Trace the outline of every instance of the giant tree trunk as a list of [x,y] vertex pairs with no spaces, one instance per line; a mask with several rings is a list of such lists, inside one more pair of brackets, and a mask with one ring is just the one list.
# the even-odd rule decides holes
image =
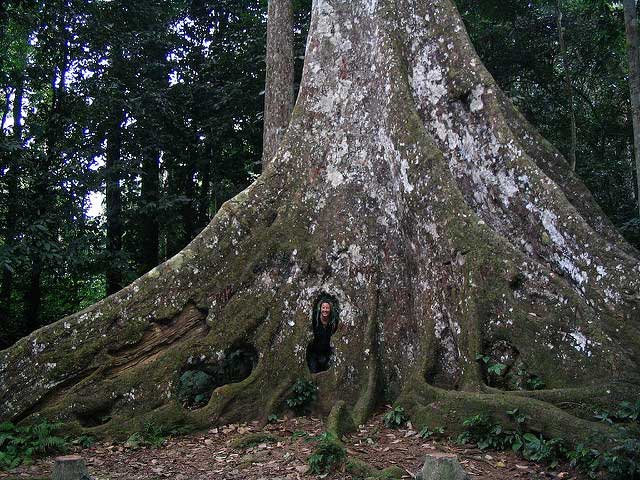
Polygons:
[[[42,329],[0,353],[0,418],[25,419],[37,413],[67,420],[96,433],[117,434],[136,428],[145,420],[201,425],[262,417],[279,408],[296,378],[311,376],[320,388],[316,410],[326,413],[336,400],[346,400],[359,423],[382,400],[398,400],[418,423],[456,424],[468,414],[518,407],[532,418],[531,427],[548,435],[576,439],[607,426],[575,417],[567,405],[610,402],[639,392],[639,255],[616,234],[566,162],[517,112],[479,61],[451,0],[315,0],[301,92],[284,143],[262,176],[249,188],[225,204],[204,231],[180,253],[105,301]],[[316,300],[327,293],[338,305],[343,328],[333,336],[334,360],[328,371],[310,375],[304,353],[311,339],[310,316]],[[185,374],[199,369],[217,375],[216,390],[187,409],[180,390]],[[511,377],[493,378],[475,358],[481,353],[508,363]],[[248,358],[245,379],[222,370],[232,366],[232,358]],[[545,382],[546,390],[518,390],[531,377]]]

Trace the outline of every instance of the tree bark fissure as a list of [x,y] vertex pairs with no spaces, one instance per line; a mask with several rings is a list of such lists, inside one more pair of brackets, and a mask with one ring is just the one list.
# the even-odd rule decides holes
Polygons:
[[[574,387],[576,396],[598,384],[627,383],[628,389],[608,387],[609,394],[595,393],[592,401],[620,398],[638,391],[639,305],[626,297],[640,286],[638,254],[615,234],[567,163],[526,123],[500,91],[474,52],[452,1],[418,2],[414,0],[315,0],[300,95],[286,137],[258,180],[223,207],[198,237],[174,257],[101,303],[41,330],[0,353],[0,418],[23,415],[69,367],[89,368],[109,365],[108,351],[150,352],[145,343],[158,319],[175,318],[190,305],[206,313],[207,334],[186,338],[178,348],[159,351],[108,379],[95,374],[78,383],[72,391],[41,409],[43,414],[81,423],[81,413],[97,407],[94,399],[119,398],[110,411],[110,420],[94,431],[112,435],[134,427],[133,412],[147,419],[200,425],[266,416],[279,406],[294,378],[310,376],[304,355],[312,339],[311,316],[316,301],[323,295],[332,296],[339,307],[341,328],[332,338],[334,351],[331,369],[312,376],[321,389],[317,409],[326,414],[337,399],[357,407],[353,414],[360,421],[378,401],[398,399],[422,422],[450,402],[460,414],[489,408],[503,412],[511,403],[530,413],[540,431],[558,429],[552,418],[558,418],[573,439],[589,430],[591,422],[568,422],[572,415],[535,398],[509,392],[497,392],[476,357],[503,348],[512,351],[522,369],[542,379],[549,391]],[[246,379],[216,388],[202,408],[186,409],[175,399],[183,369],[222,360],[240,344],[259,352],[254,368]]]

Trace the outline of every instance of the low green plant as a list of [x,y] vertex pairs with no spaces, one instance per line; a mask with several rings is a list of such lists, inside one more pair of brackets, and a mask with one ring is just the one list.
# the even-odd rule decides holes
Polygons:
[[640,416],[640,399],[633,403],[626,401],[621,402],[614,411],[604,410],[599,410],[594,413],[594,418],[602,422],[610,424],[619,423],[637,422]]
[[538,376],[534,375],[533,375],[528,378],[527,379],[525,383],[527,391],[528,390],[540,390],[544,389],[546,385],[544,381],[541,380]]
[[463,421],[463,425],[466,429],[457,438],[457,442],[461,444],[475,443],[478,448],[483,449],[489,448],[499,450],[510,448],[513,443],[512,438],[514,432],[508,432],[499,424],[494,424],[488,416],[480,414],[468,418]]
[[[494,423],[487,415],[476,415],[463,420],[465,431],[459,435],[457,441],[462,444],[475,443],[479,449],[491,448],[497,450],[511,449],[528,460],[547,463],[554,467],[562,460],[570,460],[572,465],[583,471],[591,478],[602,478],[602,474],[609,480],[640,480],[640,439],[633,435],[626,429],[620,427],[621,438],[608,449],[603,451],[583,443],[578,445],[572,450],[568,449],[561,439],[547,439],[540,434],[524,431],[529,418],[517,409],[506,412],[516,425],[516,429],[506,429],[498,423]],[[598,441],[593,440],[593,444],[604,444],[605,440]]]
[[276,414],[270,414],[267,418],[267,422],[271,424],[273,424],[277,422],[279,418],[278,417]]
[[91,436],[87,435],[80,435],[82,436],[78,437],[72,441],[72,444],[77,445],[78,445],[84,448],[88,448],[92,446],[95,442],[95,438]]
[[383,416],[383,421],[385,426],[389,428],[398,428],[405,424],[408,420],[408,416],[406,414],[404,408],[397,406],[392,409]]
[[427,439],[436,436],[444,435],[445,431],[444,427],[435,427],[432,429],[428,428],[430,427],[425,427],[421,429],[421,430],[418,434],[419,438]]
[[310,468],[310,473],[318,475],[327,474],[335,470],[343,463],[346,458],[347,453],[345,448],[333,434],[326,432],[319,437],[317,446],[312,454],[308,459],[308,463]]
[[481,354],[476,355],[476,360],[483,362],[487,367],[487,373],[493,374],[497,376],[501,376],[507,368],[507,365],[499,362],[493,362],[490,356],[485,355]]
[[616,417],[621,420],[632,421],[637,422],[640,417],[640,398],[633,403],[626,401],[620,403],[618,409],[616,413]]
[[470,443],[476,443],[477,447],[481,449],[491,448],[497,450],[510,449],[529,460],[545,462],[555,466],[562,457],[565,451],[561,439],[555,439],[549,440],[540,435],[536,435],[530,432],[524,432],[523,427],[529,418],[517,409],[506,412],[516,425],[516,430],[504,428],[501,424],[493,423],[487,415],[477,415],[464,420],[463,425],[467,428],[458,438],[458,442],[463,444]]
[[0,423],[0,469],[11,469],[16,467],[23,463],[30,463],[35,456],[56,453],[64,450],[67,445],[67,441],[62,437],[55,434],[63,425],[59,423],[51,423],[44,421],[34,425],[22,426],[18,426],[10,422]]
[[286,400],[286,405],[298,414],[302,414],[306,412],[311,404],[317,398],[317,389],[316,385],[306,379],[301,378],[296,381],[293,387],[291,394]]
[[163,425],[158,425],[153,422],[145,422],[140,431],[134,433],[129,437],[125,443],[125,446],[132,448],[137,448],[145,446],[159,447],[163,445],[169,436],[179,431],[173,430]]

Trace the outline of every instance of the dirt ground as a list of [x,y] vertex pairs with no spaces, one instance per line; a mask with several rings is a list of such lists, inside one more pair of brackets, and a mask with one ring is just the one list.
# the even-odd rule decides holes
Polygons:
[[[311,438],[322,433],[324,429],[320,419],[301,417],[279,420],[262,428],[257,423],[219,427],[208,431],[169,439],[159,448],[134,448],[124,445],[99,443],[89,448],[75,451],[85,459],[90,473],[95,480],[138,479],[211,480],[215,479],[244,480],[309,480],[320,478],[328,480],[354,478],[340,471],[324,476],[311,475],[308,471],[307,460],[315,445]],[[553,479],[574,480],[583,479],[576,472],[562,465],[553,469],[524,460],[509,452],[482,451],[475,448],[467,448],[442,440],[422,440],[409,424],[405,428],[394,430],[384,427],[381,416],[376,416],[345,439],[348,454],[381,469],[396,465],[407,471],[403,478],[412,479],[423,463],[426,454],[437,452],[455,453],[471,479],[502,480],[514,479],[531,480]],[[0,479],[49,479],[54,458],[42,458],[33,465],[20,467],[10,472],[0,472]],[[268,432],[278,439],[274,442],[267,442],[245,449],[233,447],[234,440],[258,432]]]

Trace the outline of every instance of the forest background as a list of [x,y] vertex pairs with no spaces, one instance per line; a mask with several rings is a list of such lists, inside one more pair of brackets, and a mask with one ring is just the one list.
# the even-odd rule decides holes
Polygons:
[[[4,2],[0,8],[0,82],[2,106],[0,149],[0,350],[37,328],[87,306],[117,290],[182,249],[211,219],[223,202],[240,192],[261,173],[267,0],[25,0]],[[640,219],[638,213],[623,11],[620,3],[601,0],[564,0],[526,2],[522,0],[456,0],[472,40],[486,66],[522,112],[568,159],[575,149],[576,171],[612,222],[633,245],[640,248]],[[311,0],[294,0],[296,87],[301,75]],[[575,147],[572,141],[572,115],[575,119]]]

